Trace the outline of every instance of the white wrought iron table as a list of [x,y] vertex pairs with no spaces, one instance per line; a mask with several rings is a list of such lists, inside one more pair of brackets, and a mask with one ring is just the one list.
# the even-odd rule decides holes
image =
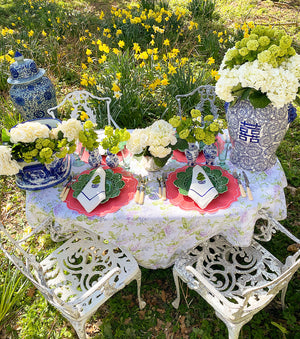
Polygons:
[[[226,209],[221,209],[214,213],[201,214],[197,211],[191,210],[184,210],[177,206],[172,205],[169,200],[163,201],[158,198],[158,191],[157,176],[162,174],[162,171],[148,173],[149,181],[147,185],[144,205],[135,204],[134,199],[114,213],[109,213],[102,217],[97,216],[89,217],[68,208],[65,202],[60,201],[59,195],[63,188],[61,184],[51,188],[37,191],[27,191],[26,198],[26,213],[29,224],[34,227],[51,214],[62,227],[62,232],[74,228],[81,227],[89,229],[109,240],[113,241],[123,248],[130,250],[140,265],[149,269],[166,268],[172,265],[177,257],[185,251],[189,250],[201,242],[217,234],[222,233],[232,245],[249,246],[253,235],[255,222],[260,217],[258,211],[262,208],[266,209],[276,220],[286,219],[286,204],[284,190],[287,184],[286,177],[278,159],[274,167],[265,172],[247,172],[254,198],[252,201],[241,196]],[[186,164],[171,159],[162,170],[169,173]],[[133,161],[131,165],[131,171],[135,174],[142,174],[143,170]],[[72,167],[73,173],[80,173],[90,167],[85,163],[80,167]],[[229,172],[233,173],[234,167],[228,160]]]

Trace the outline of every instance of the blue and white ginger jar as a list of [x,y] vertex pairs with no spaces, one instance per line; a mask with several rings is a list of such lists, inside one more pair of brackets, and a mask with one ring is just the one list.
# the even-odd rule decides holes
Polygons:
[[24,59],[23,55],[16,51],[15,56],[15,62],[9,66],[11,75],[8,79],[7,82],[12,85],[10,92],[10,96],[13,103],[18,112],[20,113],[24,120],[31,120],[51,117],[46,110],[57,105],[55,89],[48,77],[44,76],[45,70],[37,67],[34,61],[30,59]]
[[289,115],[291,110],[288,104],[283,107],[278,109],[271,104],[264,108],[254,108],[249,100],[240,100],[233,106],[227,108],[226,116],[228,123],[228,128],[232,145],[232,149],[230,155],[230,161],[238,168],[251,171],[264,171],[272,167],[277,162],[276,151],[284,137],[289,126],[291,120]]

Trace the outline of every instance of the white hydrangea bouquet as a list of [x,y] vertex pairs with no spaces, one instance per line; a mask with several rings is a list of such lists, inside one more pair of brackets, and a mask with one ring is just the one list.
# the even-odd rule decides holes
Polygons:
[[283,30],[275,29],[258,25],[251,30],[242,40],[237,42],[234,48],[228,50],[225,55],[219,70],[220,77],[216,84],[216,94],[223,100],[233,105],[239,99],[249,99],[254,108],[263,108],[272,103],[277,109],[295,101],[300,104],[299,92],[300,84],[300,57],[292,46],[292,38],[286,34]]
[[153,157],[154,163],[159,167],[163,167],[172,155],[174,147],[177,143],[176,132],[174,128],[167,121],[163,120],[158,120],[148,127],[143,129],[135,129],[131,134],[130,138],[127,142],[126,147],[135,157],[148,156]]
[[57,158],[63,158],[68,154],[73,153],[76,149],[76,142],[80,141],[88,150],[92,150],[98,146],[97,135],[94,129],[96,127],[89,119],[83,124],[78,120],[74,119],[70,119],[66,121],[59,122],[55,128],[49,128],[47,124],[42,123],[38,121],[30,121],[18,124],[9,131],[6,129],[2,129],[2,145],[0,145],[0,175],[13,175],[18,173],[22,168],[24,163],[29,163],[37,161],[43,164],[49,164]]

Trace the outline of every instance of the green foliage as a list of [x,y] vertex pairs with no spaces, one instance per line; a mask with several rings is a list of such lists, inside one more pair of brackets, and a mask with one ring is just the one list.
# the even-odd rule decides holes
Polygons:
[[14,316],[21,306],[21,301],[24,296],[27,289],[29,285],[28,281],[24,278],[20,272],[14,268],[12,266],[7,260],[2,261],[0,268],[0,328],[10,319]]
[[207,20],[212,20],[213,18],[214,13],[215,9],[215,1],[213,0],[191,0],[188,4],[188,9],[194,14],[192,15],[198,19]]
[[28,301],[25,306],[25,313],[18,319],[19,333],[19,338],[30,339],[42,339],[47,338],[51,339],[66,338],[74,338],[75,336],[70,324],[68,322],[67,327],[63,318],[57,310],[49,304],[47,302],[45,298],[37,291],[33,299],[29,300]]

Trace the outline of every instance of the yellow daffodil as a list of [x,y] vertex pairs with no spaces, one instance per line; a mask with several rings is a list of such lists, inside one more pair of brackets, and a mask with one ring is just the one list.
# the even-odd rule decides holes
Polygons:
[[167,78],[163,78],[165,79],[161,80],[161,85],[164,85],[165,86],[169,84],[169,82]]
[[93,52],[89,49],[86,50],[86,55],[90,56],[92,53]]
[[126,43],[122,40],[121,39],[118,43],[118,45],[120,48],[124,48],[125,44]]
[[174,75],[173,74],[177,73],[176,68],[177,67],[175,67],[171,64],[169,64],[168,67],[168,74]]
[[83,121],[88,119],[89,118],[88,114],[84,111],[81,111],[80,114],[80,119]]
[[147,52],[145,51],[139,54],[139,59],[143,59],[144,60],[148,59],[149,56]]
[[215,63],[215,59],[212,57],[209,58],[207,64],[208,62],[208,65],[214,64]]
[[217,73],[219,72],[213,69],[212,71],[211,69],[211,76],[217,81],[220,77],[219,73]]
[[88,82],[87,79],[81,79],[80,85],[81,84],[83,86],[88,86]]
[[117,55],[121,54],[121,51],[119,49],[115,48],[113,48],[113,53]]
[[163,45],[168,46],[170,46],[170,43],[168,39],[165,39],[163,43]]
[[120,92],[121,91],[119,86],[114,82],[111,89],[112,89],[112,91],[116,92]]
[[98,59],[98,63],[101,64],[105,62],[107,58],[106,55],[102,55],[101,58]]

